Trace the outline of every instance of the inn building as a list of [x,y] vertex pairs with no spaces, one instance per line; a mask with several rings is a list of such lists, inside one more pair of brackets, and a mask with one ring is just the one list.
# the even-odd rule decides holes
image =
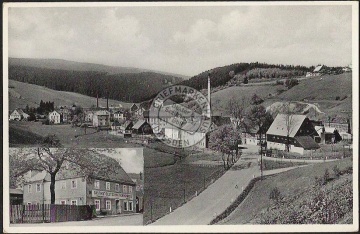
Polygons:
[[[118,173],[106,173],[106,176],[98,174],[90,175],[92,176],[83,175],[79,175],[70,170],[65,169],[58,172],[56,176],[55,191],[55,204],[72,205],[95,205],[97,214],[104,211],[108,214],[123,214],[136,212],[136,185],[126,172],[120,167]],[[50,185],[50,174],[44,171],[41,172],[32,172],[33,176],[26,182],[23,188],[23,202],[25,205],[30,204],[51,204]]]

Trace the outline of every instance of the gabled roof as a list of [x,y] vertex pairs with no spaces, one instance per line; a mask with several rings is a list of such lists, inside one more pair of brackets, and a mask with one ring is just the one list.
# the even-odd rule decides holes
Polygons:
[[14,189],[10,188],[9,190],[10,194],[23,194],[23,190],[21,189]]
[[50,175],[45,171],[41,171],[43,172],[38,173],[31,177],[28,181],[31,182],[46,180],[46,181],[50,181]]
[[323,67],[323,65],[320,65],[316,67],[313,72],[319,72]]
[[[129,176],[115,159],[111,157],[103,155],[100,155],[96,157],[86,157],[87,164],[91,165],[95,165],[99,163],[99,160],[104,160],[103,162],[107,164],[107,165],[111,165],[116,167],[116,172],[112,170],[104,170],[96,169],[96,166],[94,166],[94,170],[90,174],[86,174],[85,170],[74,170],[74,168],[68,169],[64,166],[56,175],[56,180],[61,180],[66,179],[77,178],[85,176],[89,176],[96,179],[106,180],[110,181],[119,182],[135,185],[135,184]],[[29,183],[43,180],[50,181],[50,174],[45,171],[42,171],[29,179]]]
[[55,110],[51,112],[50,111],[49,115],[55,112],[56,113],[59,115],[61,114]]
[[144,120],[138,120],[133,126],[132,128],[138,130],[142,125],[146,123],[146,121]]
[[106,110],[100,110],[94,113],[97,115],[109,115],[109,112]]
[[[268,130],[266,134],[269,134],[281,136],[287,136],[287,130],[286,121],[288,117],[287,116],[289,115],[283,114],[278,114]],[[290,126],[289,137],[294,137],[298,131],[302,124],[306,118],[306,115],[290,115],[289,120],[290,118]]]
[[297,140],[300,145],[306,150],[317,149],[321,147],[314,141],[314,139],[309,136],[298,136],[294,138],[296,139],[294,140]]
[[132,121],[129,121],[129,120],[125,122],[121,127],[121,128],[126,129],[128,128],[131,123],[132,125]]
[[17,111],[20,115],[23,115],[24,113],[22,109],[18,108],[19,109],[15,109],[13,112]]

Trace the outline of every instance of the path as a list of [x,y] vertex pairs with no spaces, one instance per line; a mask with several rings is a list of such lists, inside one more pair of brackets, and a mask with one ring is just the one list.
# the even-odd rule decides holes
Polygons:
[[[244,189],[254,176],[259,176],[260,174],[259,167],[254,166],[247,169],[237,170],[231,169],[228,171],[220,178],[212,184],[198,196],[194,198],[182,206],[178,208],[171,213],[161,218],[150,225],[206,225],[210,223],[212,219],[225,210],[241,193],[243,187]],[[244,161],[240,160],[234,166],[241,164]],[[256,159],[250,161],[257,163]]]

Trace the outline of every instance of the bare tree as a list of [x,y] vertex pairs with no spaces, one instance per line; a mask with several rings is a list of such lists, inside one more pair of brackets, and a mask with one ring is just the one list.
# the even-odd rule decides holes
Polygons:
[[111,173],[117,173],[119,170],[119,164],[114,160],[107,156],[100,154],[96,149],[66,148],[49,148],[45,147],[43,148],[30,148],[10,154],[10,179],[16,181],[17,178],[22,176],[29,171],[44,171],[50,175],[50,184],[51,204],[55,204],[55,191],[56,175],[64,169],[70,170],[77,175],[81,176],[101,175],[105,176]]
[[287,102],[285,106],[285,118],[286,136],[286,152],[289,152],[290,148],[290,134],[294,129],[295,123],[296,125],[296,120],[294,117],[295,113],[291,108],[291,102]]

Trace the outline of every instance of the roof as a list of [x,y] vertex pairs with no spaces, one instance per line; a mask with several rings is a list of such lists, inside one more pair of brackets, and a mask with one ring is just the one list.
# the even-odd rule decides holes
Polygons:
[[[278,114],[271,125],[266,134],[269,134],[281,136],[287,136],[287,132],[286,121],[288,117],[287,116],[289,115],[283,114]],[[306,115],[290,115],[290,125],[291,127],[289,133],[289,137],[294,137],[298,131],[305,119],[307,118]]]
[[325,132],[330,133],[334,133],[334,132],[336,128],[334,127],[330,127],[325,125],[324,128],[325,128]]
[[316,67],[313,72],[319,72],[323,67],[323,65],[320,65]]
[[[88,176],[93,178],[98,179],[116,182],[120,182],[128,184],[135,185],[135,184],[129,176],[117,161],[113,158],[105,155],[100,154],[98,155],[86,155],[86,163],[88,167],[93,169],[91,171],[87,170],[77,170],[72,167],[68,169],[64,165],[61,169],[56,175],[56,180],[61,180],[66,179],[77,178],[85,176]],[[43,180],[50,181],[50,174],[45,171],[43,171],[30,178],[29,182],[33,182]],[[107,167],[115,170],[95,168],[100,161],[102,165],[108,165]]]
[[112,123],[111,126],[121,126],[121,124],[117,121],[116,121]]
[[9,190],[10,194],[23,194],[23,191],[20,189],[12,189],[10,188]]
[[58,114],[59,115],[61,114],[55,110],[51,112],[50,111],[49,116],[51,113],[55,113],[54,112]]
[[13,114],[16,110],[20,115],[24,114],[23,110],[19,108],[17,109],[16,109],[11,113]]
[[139,129],[142,125],[146,123],[146,121],[144,120],[138,120],[133,126],[132,128],[135,129]]
[[294,140],[297,140],[300,145],[306,150],[317,149],[321,147],[316,143],[312,137],[308,136],[298,136],[294,138],[296,139]]
[[31,182],[46,180],[50,180],[50,175],[45,171],[41,171],[43,172],[38,173],[31,177],[28,181]]
[[126,121],[122,126],[123,129],[124,127],[124,129],[128,128],[129,125],[132,124],[132,121],[128,121],[130,120]]
[[94,113],[97,115],[109,115],[109,112],[106,110],[100,110]]

